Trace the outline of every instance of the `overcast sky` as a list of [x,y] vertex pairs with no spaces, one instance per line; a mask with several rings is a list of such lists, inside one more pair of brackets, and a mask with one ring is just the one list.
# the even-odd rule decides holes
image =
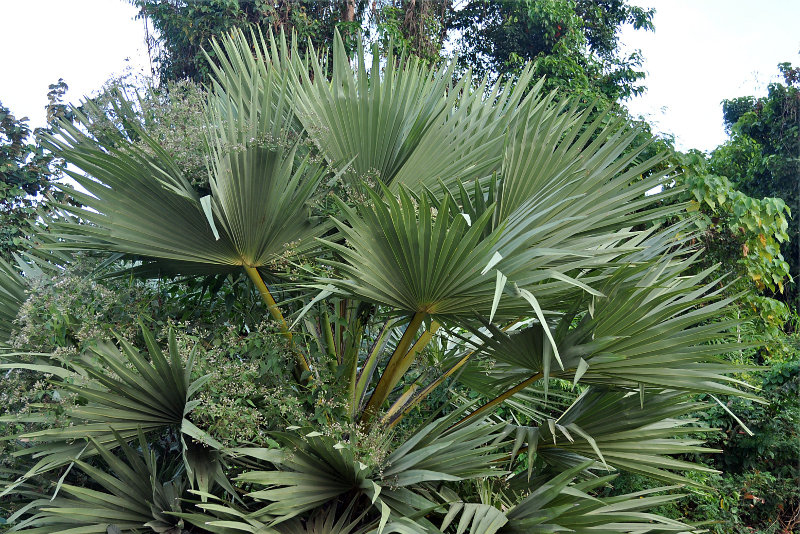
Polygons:
[[[634,4],[656,8],[655,32],[624,30],[621,41],[628,47],[641,49],[645,59],[647,93],[627,103],[634,113],[642,114],[656,126],[656,130],[674,135],[679,148],[710,150],[726,139],[722,124],[720,103],[723,98],[765,94],[767,83],[777,80],[777,63],[785,61],[800,63],[800,0],[631,0]],[[18,117],[29,116],[33,127],[43,125],[48,85],[63,77],[70,87],[67,98],[72,101],[97,90],[109,77],[121,75],[127,71],[149,72],[150,66],[144,39],[144,21],[134,19],[136,9],[122,0],[0,0],[0,18],[4,23],[3,73],[0,79],[0,101]]]
[[642,0],[631,2],[637,5],[656,8],[655,32],[633,31],[630,27],[623,31],[622,40],[628,47],[641,49],[645,60],[647,94],[629,101],[631,112],[644,115],[660,132],[674,134],[679,149],[697,148],[710,151],[727,138],[723,129],[721,103],[723,99],[747,95],[766,95],[767,83],[779,80],[777,64],[783,62],[800,63],[800,0]]
[[82,96],[97,91],[109,77],[122,75],[128,70],[139,71],[150,68],[145,42],[143,20],[133,20],[138,10],[123,0],[0,0],[0,19],[3,23],[4,36],[2,58],[3,71],[0,77],[0,101],[18,117],[28,116],[33,127],[44,125],[48,86],[62,77],[69,86],[68,99],[77,102]]

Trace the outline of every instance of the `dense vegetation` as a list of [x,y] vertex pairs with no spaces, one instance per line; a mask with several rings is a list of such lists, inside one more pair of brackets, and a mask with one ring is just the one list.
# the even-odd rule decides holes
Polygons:
[[[770,85],[768,97],[734,99],[723,104],[732,139],[711,154],[680,153],[629,118],[619,100],[641,90],[637,56],[619,57],[616,31],[623,22],[652,31],[652,12],[617,1],[470,2],[457,12],[447,1],[375,2],[176,2],[135,0],[157,33],[160,86],[134,92],[118,81],[78,107],[62,106],[63,82],[51,86],[50,127],[31,141],[25,124],[3,109],[3,215],[11,218],[0,262],[0,367],[3,371],[0,466],[5,488],[0,503],[9,530],[29,532],[458,532],[795,532],[800,524],[800,408],[796,305],[792,175],[797,177],[797,68],[781,64],[786,83]],[[456,31],[460,62],[443,59],[444,41]],[[293,30],[297,39],[271,41],[270,30]],[[53,182],[60,172],[74,184]]]

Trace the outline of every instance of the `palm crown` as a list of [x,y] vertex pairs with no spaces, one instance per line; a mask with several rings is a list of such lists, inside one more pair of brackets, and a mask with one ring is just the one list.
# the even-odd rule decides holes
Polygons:
[[[36,444],[19,452],[37,460],[6,492],[19,491],[30,477],[46,477],[62,466],[74,465],[96,483],[91,489],[58,483],[58,498],[34,500],[15,517],[17,530],[36,532],[309,532],[687,532],[691,527],[642,511],[679,497],[662,488],[637,494],[600,498],[591,494],[614,478],[605,472],[627,470],[672,483],[692,483],[681,473],[699,467],[669,455],[702,451],[701,428],[685,416],[703,408],[689,393],[748,395],[721,354],[731,350],[720,276],[693,268],[698,257],[683,226],[662,223],[684,208],[670,200],[674,188],[647,195],[669,178],[669,170],[656,170],[663,157],[648,158],[626,121],[541,92],[526,69],[517,81],[492,85],[426,66],[413,58],[359,49],[351,63],[338,36],[329,66],[284,40],[236,33],[213,45],[215,65],[206,111],[210,194],[201,196],[135,117],[134,106],[121,100],[116,110],[147,149],[121,135],[97,139],[85,114],[49,138],[51,148],[78,170],[68,172],[86,192],[63,186],[81,205],[60,206],[73,215],[50,223],[55,248],[100,250],[140,261],[133,270],[140,275],[229,273],[243,268],[256,287],[297,362],[298,388],[313,388],[331,367],[340,383],[350,431],[333,438],[325,429],[301,425],[275,435],[276,447],[226,446],[191,420],[205,378],[194,376],[172,339],[166,356],[146,328],[147,355],[125,342],[101,345],[69,369],[41,354],[37,370],[49,372],[84,393],[89,403],[70,412],[72,430],[53,428],[22,436]],[[178,467],[164,472],[149,452],[149,440],[171,428],[181,434]],[[420,423],[417,408],[454,378],[459,385],[440,416]],[[0,314],[19,306],[25,280],[10,271],[0,284]],[[358,440],[375,432],[385,434],[388,456],[367,460]],[[279,259],[310,265],[298,282],[280,280]],[[278,282],[293,295],[290,303],[278,304],[273,297]],[[434,365],[421,365],[421,354],[436,354]]]

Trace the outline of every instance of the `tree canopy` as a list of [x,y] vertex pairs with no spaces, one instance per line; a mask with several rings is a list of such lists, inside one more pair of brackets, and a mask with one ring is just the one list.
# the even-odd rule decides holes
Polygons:
[[[30,227],[37,217],[37,208],[41,203],[41,196],[47,194],[59,194],[53,188],[53,180],[60,175],[58,162],[51,153],[43,149],[35,137],[41,132],[31,132],[26,116],[18,120],[10,110],[0,103],[0,258],[11,259],[12,254],[24,248],[23,241],[31,235]],[[47,114],[48,123],[69,117],[69,112],[66,106],[60,101],[68,86],[62,79],[57,82],[49,86]]]
[[189,79],[206,82],[211,71],[203,50],[213,36],[219,36],[233,28],[256,27],[263,31],[296,31],[301,51],[308,41],[318,49],[326,49],[335,29],[339,32],[348,51],[352,53],[357,37],[387,45],[389,41],[428,61],[438,62],[449,53],[446,44],[449,38],[460,55],[460,66],[492,77],[519,72],[528,61],[538,60],[535,74],[548,76],[548,87],[565,89],[584,95],[588,101],[601,96],[611,102],[637,94],[643,90],[640,55],[635,52],[627,56],[621,54],[618,37],[622,24],[631,24],[635,29],[652,30],[654,12],[631,4],[626,0],[549,0],[545,1],[471,0],[464,5],[447,0],[389,0],[255,1],[231,2],[224,0],[210,0],[202,2],[177,2],[165,0],[130,0],[157,31],[158,38],[151,39],[162,82]]
[[794,280],[787,297],[794,306],[798,306],[798,287],[796,281],[800,275],[800,235],[796,218],[800,212],[800,161],[797,156],[800,152],[800,67],[794,67],[789,63],[782,63],[778,67],[784,81],[769,84],[766,96],[759,97],[746,96],[723,101],[723,114],[726,126],[731,134],[730,140],[719,147],[711,154],[710,167],[714,173],[729,177],[739,190],[753,197],[779,197],[786,203],[795,220],[788,228],[788,239],[781,247]]
[[536,74],[548,76],[548,86],[584,95],[588,99],[603,97],[612,102],[642,93],[644,72],[640,70],[641,58],[637,52],[622,57],[618,37],[622,24],[630,24],[636,29],[653,30],[654,9],[647,10],[624,1],[570,0],[526,1],[504,0],[493,2],[471,0],[462,8],[452,13],[448,27],[460,33],[457,47],[461,64],[483,74],[497,75],[516,72],[529,61],[537,61]]

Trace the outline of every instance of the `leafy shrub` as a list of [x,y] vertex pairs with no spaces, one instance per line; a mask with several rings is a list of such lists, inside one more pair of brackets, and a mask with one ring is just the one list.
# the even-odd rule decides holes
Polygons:
[[710,443],[723,451],[712,457],[712,466],[724,472],[702,481],[715,489],[709,492],[692,492],[681,510],[684,515],[696,521],[713,520],[720,523],[709,527],[714,533],[776,532],[769,529],[774,525],[781,526],[779,532],[793,532],[799,525],[797,520],[800,508],[800,430],[797,423],[800,418],[800,362],[795,355],[794,360],[774,363],[763,376],[761,383],[761,394],[770,404],[761,404],[741,399],[733,399],[728,403],[731,410],[742,417],[754,435],[749,435],[741,426],[731,419],[721,407],[712,408],[704,416],[707,423],[721,429],[717,439]]

